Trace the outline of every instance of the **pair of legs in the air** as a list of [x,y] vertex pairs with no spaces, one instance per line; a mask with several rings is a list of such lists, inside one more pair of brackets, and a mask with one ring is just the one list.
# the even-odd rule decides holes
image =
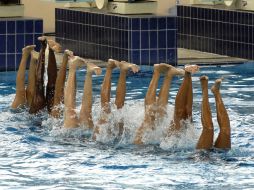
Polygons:
[[[126,78],[128,70],[130,70],[134,73],[138,72],[139,70],[138,66],[134,64],[128,63],[124,61],[120,62],[109,58],[108,63],[106,70],[106,73],[104,79],[101,89],[101,115],[96,127],[95,128],[94,132],[93,139],[96,139],[96,135],[100,133],[99,129],[99,125],[101,125],[107,123],[108,115],[111,111],[110,105],[111,89],[111,80],[113,68],[114,69],[118,67],[120,69],[120,73],[117,85],[116,94],[115,104],[117,109],[119,109],[123,108],[125,100],[126,92]],[[124,125],[123,121],[120,121],[117,125],[119,131],[118,136],[121,136],[123,132],[123,125]]]
[[[196,147],[198,149],[211,149],[213,146],[214,129],[212,120],[212,116],[209,103],[208,94],[208,78],[209,77],[205,76],[200,77],[200,78],[203,96],[202,100],[201,113],[201,120],[203,128],[202,132]],[[214,147],[216,148],[229,149],[231,148],[230,127],[230,123],[228,115],[223,102],[222,99],[220,92],[220,87],[222,80],[223,79],[217,79],[211,89],[211,90],[215,97],[216,106],[217,114],[217,118],[220,129],[220,131],[216,141],[215,142]]]
[[[70,58],[69,65],[69,73],[65,90],[64,99],[65,108],[64,109],[64,127],[69,128],[73,128],[77,127],[81,125],[85,125],[87,128],[92,129],[93,127],[92,114],[92,74],[94,73],[97,75],[101,74],[101,68],[91,63],[86,63],[85,60],[77,56],[73,56]],[[86,64],[87,66],[87,71],[85,80],[84,85],[84,93],[82,99],[82,104],[79,118],[76,112],[76,71],[78,67],[80,67]]]
[[[185,67],[185,71],[181,69],[177,69],[171,65],[165,64],[155,64],[154,67],[154,71],[153,76],[148,89],[145,100],[145,118],[141,126],[138,129],[134,141],[135,144],[143,144],[142,138],[144,133],[147,129],[155,127],[155,120],[163,117],[166,113],[166,108],[168,103],[168,99],[170,87],[173,76],[178,75],[184,75],[184,79],[178,92],[175,101],[175,106],[174,117],[170,127],[170,132],[180,130],[181,126],[180,121],[184,120],[192,117],[192,85],[191,74],[198,70],[198,66],[189,66]],[[164,81],[159,93],[159,96],[156,100],[156,89],[158,85],[159,78],[161,73],[165,73]]]
[[[102,69],[91,63],[87,63],[87,72],[84,84],[84,91],[82,99],[82,103],[80,112],[80,116],[78,117],[75,110],[76,108],[76,70],[80,65],[84,64],[84,60],[78,57],[74,57],[70,60],[69,67],[69,75],[67,80],[67,84],[65,90],[64,103],[65,101],[64,126],[68,128],[77,127],[81,125],[84,125],[90,129],[95,129],[94,132],[93,138],[96,139],[96,135],[100,132],[98,126],[94,128],[94,124],[92,118],[92,73],[98,74],[97,75],[101,73],[101,70]],[[101,89],[101,102],[102,112],[101,117],[98,122],[99,125],[107,122],[107,117],[110,112],[110,102],[111,82],[111,78],[112,72],[114,68],[119,67],[120,69],[120,74],[118,83],[117,88],[116,101],[115,103],[118,109],[122,108],[124,104],[126,91],[126,78],[127,72],[130,68],[134,72],[138,72],[138,67],[134,64],[130,64],[126,62],[119,62],[115,60],[109,59],[107,68],[103,83]],[[123,123],[119,127],[119,131],[122,131]]]

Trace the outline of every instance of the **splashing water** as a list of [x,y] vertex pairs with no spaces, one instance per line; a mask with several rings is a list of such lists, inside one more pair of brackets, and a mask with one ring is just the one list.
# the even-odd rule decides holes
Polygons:
[[[114,104],[118,73],[114,72],[112,78],[112,108],[108,124],[99,126],[102,132],[98,135],[96,142],[91,139],[92,132],[82,127],[74,129],[63,129],[63,118],[57,119],[50,118],[46,112],[42,112],[36,115],[28,115],[27,110],[11,111],[9,107],[15,95],[15,72],[0,73],[0,189],[179,189],[219,189],[223,188],[236,189],[254,189],[254,134],[252,126],[254,125],[254,91],[253,74],[254,64],[244,64],[235,66],[201,68],[200,73],[193,76],[193,90],[194,94],[193,115],[193,123],[185,121],[185,127],[178,135],[168,136],[167,132],[174,110],[174,100],[182,79],[177,76],[172,82],[167,115],[163,120],[157,121],[155,129],[145,133],[144,138],[145,146],[136,146],[132,144],[136,130],[142,123],[144,116],[144,99],[152,74],[152,68],[148,67],[141,68],[142,72],[135,75],[129,75],[127,79],[127,94],[125,106],[121,110],[117,110]],[[226,152],[215,150],[210,152],[202,151],[195,151],[195,146],[201,132],[200,109],[202,95],[198,77],[206,73],[209,77],[209,86],[211,86],[216,78],[223,77],[221,93],[231,121],[232,135],[232,150]],[[104,75],[93,77],[93,118],[95,125],[100,117],[100,87]],[[77,110],[80,110],[85,70],[77,72]],[[214,98],[209,91],[209,99],[212,111],[216,139],[218,132],[218,128]],[[124,121],[124,131],[122,137],[118,137],[116,124],[120,121]]]

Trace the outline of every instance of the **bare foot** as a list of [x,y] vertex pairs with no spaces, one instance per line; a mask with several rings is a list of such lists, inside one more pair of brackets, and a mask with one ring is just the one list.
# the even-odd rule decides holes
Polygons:
[[46,41],[47,40],[45,36],[41,36],[37,38],[39,39],[37,40],[42,41]]
[[211,91],[214,93],[218,92],[220,90],[220,86],[222,81],[222,78],[216,80],[214,85],[211,87]]
[[200,77],[200,80],[206,80],[210,79],[206,76],[204,75]]
[[90,73],[94,72],[96,75],[100,75],[102,73],[102,69],[94,64],[92,63],[87,63],[87,72]]
[[32,58],[38,60],[39,56],[39,53],[37,51],[33,50],[32,52],[31,50],[31,54]]
[[119,61],[112,59],[108,59],[108,66],[106,67],[113,69],[117,67],[118,67],[119,63]]
[[25,47],[22,49],[23,54],[24,53],[25,53],[29,54],[33,51],[36,46],[37,45],[30,45]]
[[62,49],[61,45],[53,40],[47,40],[49,46],[54,52],[59,53],[63,50]]
[[76,69],[78,67],[79,68],[87,63],[84,62],[84,59],[78,56],[72,56],[74,57],[70,57],[69,68],[72,69]]
[[185,69],[183,69],[187,72],[191,73],[191,74],[195,73],[199,71],[199,66],[197,65],[185,65]]
[[171,76],[171,75],[175,76],[173,75],[184,75],[185,71],[183,69],[174,67],[175,66],[169,65],[169,69],[167,73],[167,75]]
[[69,55],[67,56],[73,57],[74,56],[73,52],[67,49],[67,50],[64,51],[64,54]]
[[129,68],[133,73],[137,73],[139,71],[139,67],[135,64],[129,63],[125,61],[121,61],[119,64],[120,71],[121,70],[127,71]]

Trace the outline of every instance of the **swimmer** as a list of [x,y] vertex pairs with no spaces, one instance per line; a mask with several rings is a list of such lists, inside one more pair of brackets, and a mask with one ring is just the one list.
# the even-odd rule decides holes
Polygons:
[[[76,71],[77,67],[81,67],[82,65],[87,64],[87,77],[84,86],[84,91],[85,93],[82,99],[81,118],[81,120],[82,124],[91,122],[91,113],[92,95],[91,90],[92,92],[91,76],[94,71],[95,74],[99,74],[101,73],[101,69],[95,65],[91,63],[91,64],[87,63],[81,58],[77,56],[74,56],[70,58],[69,67],[69,74],[67,80],[67,84],[65,90],[64,101],[65,105],[64,114],[64,127],[67,128],[75,128],[80,126],[80,121],[78,117],[75,108],[76,110]],[[82,115],[84,114],[89,114],[86,116]]]
[[[25,106],[27,102],[26,92],[25,85],[25,78],[26,64],[31,53],[34,49],[37,46],[33,45],[29,45],[31,46],[27,46],[22,49],[22,56],[17,74],[16,81],[16,93],[14,101],[12,103],[11,107],[12,109],[16,109],[20,107]],[[32,73],[29,74],[32,75]]]
[[[220,88],[222,80],[223,79],[217,79],[211,89],[211,90],[215,97],[217,116],[217,118],[220,130],[219,134],[216,141],[215,142],[214,146],[215,148],[226,149],[230,149],[231,147],[231,139],[230,135],[231,131],[230,126],[230,122],[227,111],[224,105],[220,92]],[[201,80],[202,89],[203,93],[203,97],[201,113],[201,118],[203,129],[200,137],[196,147],[198,149],[211,149],[213,144],[213,136],[214,132],[212,120],[212,117],[208,100],[208,77],[206,76],[202,76],[200,80]]]
[[173,120],[171,123],[169,130],[168,135],[171,135],[173,133],[177,133],[182,128],[181,121],[186,120],[188,119],[192,121],[192,113],[193,95],[192,80],[191,75],[199,71],[199,66],[195,65],[186,65],[184,69],[185,71],[184,78],[176,96],[175,103],[175,107]]
[[[96,140],[96,135],[100,133],[99,129],[99,125],[101,125],[107,123],[108,115],[111,111],[110,104],[111,84],[111,79],[113,68],[114,70],[117,66],[120,70],[120,75],[118,81],[116,93],[115,106],[116,104],[117,109],[121,109],[124,105],[126,93],[126,78],[128,70],[130,70],[134,73],[138,72],[139,71],[139,67],[137,65],[125,62],[126,61],[122,61],[120,62],[109,58],[108,63],[106,70],[106,73],[104,79],[101,89],[101,115],[97,125],[94,130],[93,139]],[[121,136],[123,132],[123,123],[122,121],[117,124],[119,126],[117,126],[119,130],[119,136]]]
[[80,112],[79,120],[80,124],[86,127],[88,127],[88,129],[93,129],[94,127],[92,116],[92,74],[95,73],[96,75],[100,75],[102,71],[100,67],[98,67],[92,63],[87,62],[87,71],[84,86],[82,101],[82,104]]
[[28,82],[26,90],[26,94],[28,107],[30,107],[32,102],[33,97],[36,85],[36,72],[37,62],[39,57],[39,53],[33,50],[31,53],[31,57],[30,61],[28,77]]
[[46,105],[46,99],[44,93],[44,80],[45,62],[45,51],[47,46],[47,42],[46,37],[43,36],[38,38],[38,39],[41,43],[41,47],[38,60],[36,71],[36,85],[33,98],[32,101],[29,112],[30,114],[34,114],[43,109]]
[[65,50],[64,53],[62,63],[57,75],[55,86],[54,100],[52,112],[51,110],[51,116],[53,116],[55,118],[59,118],[61,114],[61,110],[59,106],[62,103],[64,103],[64,88],[66,77],[67,66],[69,57],[73,57],[73,52],[69,50]]
[[[137,130],[134,141],[134,144],[143,144],[142,139],[143,135],[146,130],[150,128],[154,129],[155,127],[155,119],[163,118],[163,115],[164,117],[166,113],[166,109],[168,102],[169,92],[172,80],[175,75],[184,75],[184,70],[180,69],[178,69],[168,64],[162,63],[160,64],[155,64],[154,67],[154,71],[145,99],[145,116],[144,120],[142,124]],[[158,97],[156,97],[156,90],[158,85],[159,77],[160,79],[160,74],[164,74],[164,80],[161,88]]]
[[220,92],[220,87],[222,80],[223,79],[217,79],[211,89],[211,90],[215,97],[216,104],[217,118],[220,130],[219,135],[216,140],[214,146],[215,148],[226,149],[230,149],[231,147],[231,135],[230,122],[228,114],[223,102]]
[[208,77],[206,76],[201,76],[200,79],[202,91],[202,95],[201,114],[201,121],[203,128],[202,132],[197,144],[196,148],[199,149],[208,149],[212,148],[213,144],[214,130],[212,119],[211,109],[210,108],[208,94]]
[[54,103],[55,85],[56,84],[57,72],[57,65],[56,61],[55,54],[54,52],[58,53],[61,52],[61,45],[52,40],[48,40],[47,39],[49,52],[48,57],[48,65],[47,69],[48,81],[46,89],[46,101],[48,113],[50,114]]

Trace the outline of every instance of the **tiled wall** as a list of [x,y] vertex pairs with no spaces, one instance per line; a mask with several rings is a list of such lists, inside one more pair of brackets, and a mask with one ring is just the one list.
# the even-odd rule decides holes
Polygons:
[[178,47],[197,50],[219,54],[237,57],[250,59],[254,59],[254,12],[248,12],[233,10],[222,10],[210,8],[190,6],[177,6],[178,22]]
[[79,11],[67,9],[56,9],[56,40],[62,44],[64,48],[68,48],[74,51],[74,53],[83,57],[104,60],[111,58],[128,61],[138,64],[146,64],[148,65],[160,62],[170,63],[173,65],[177,65],[176,36],[176,17],[164,16],[143,15],[137,16],[124,16],[113,14],[97,12],[96,10]]
[[43,29],[43,22],[41,19],[23,18],[0,18],[0,71],[2,71],[17,70],[21,59],[22,52],[22,48],[27,45],[29,45],[36,44],[37,46],[37,51],[39,47],[39,44],[37,40],[38,37],[42,35]]

